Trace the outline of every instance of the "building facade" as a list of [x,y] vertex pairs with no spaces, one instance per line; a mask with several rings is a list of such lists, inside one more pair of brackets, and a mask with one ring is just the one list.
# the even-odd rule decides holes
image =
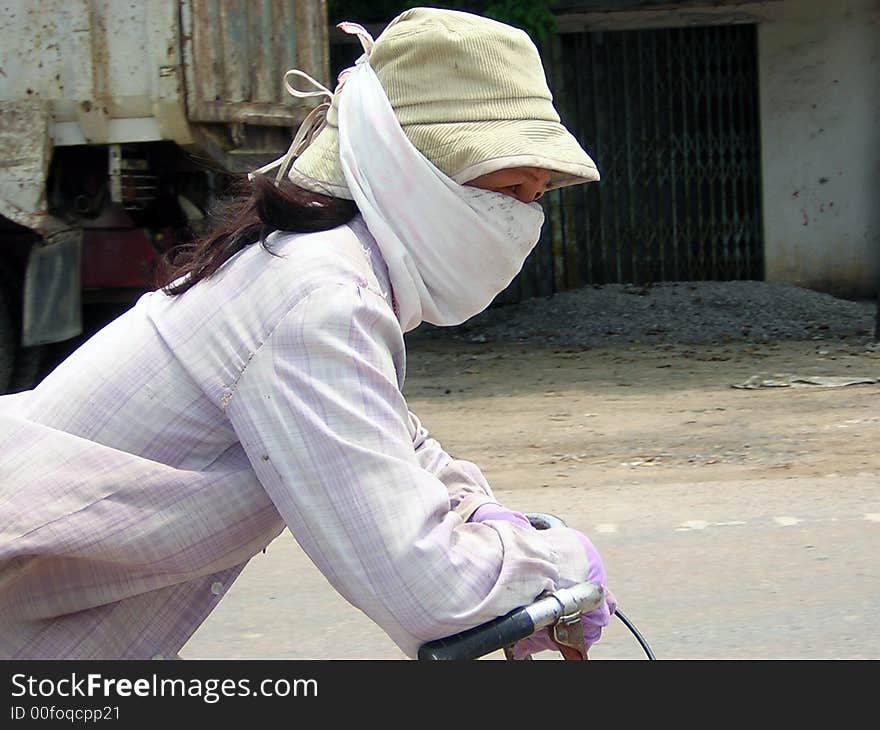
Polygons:
[[747,278],[783,281],[849,298],[874,298],[880,276],[880,0],[794,0],[693,2],[573,0],[555,3],[559,33],[544,53],[554,95],[563,116],[598,162],[604,178],[593,190],[562,192],[548,202],[549,223],[542,262],[523,274],[544,283],[520,283],[520,293],[547,293],[549,272],[556,290],[588,283]]

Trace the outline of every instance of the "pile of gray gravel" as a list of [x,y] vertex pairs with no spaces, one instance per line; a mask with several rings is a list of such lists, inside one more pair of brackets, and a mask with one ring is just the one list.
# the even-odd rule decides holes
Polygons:
[[736,341],[757,343],[779,340],[844,340],[869,344],[873,341],[877,305],[870,301],[855,302],[787,284],[755,281],[657,283],[651,286],[617,285],[589,286],[515,304],[492,307],[458,327],[440,328],[424,324],[408,335],[408,339],[449,339],[473,342],[523,342],[575,346],[599,346],[626,343],[716,344]]

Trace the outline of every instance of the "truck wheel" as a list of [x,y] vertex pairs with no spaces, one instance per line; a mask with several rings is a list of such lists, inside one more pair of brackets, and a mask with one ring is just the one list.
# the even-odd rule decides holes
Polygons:
[[7,392],[12,393],[31,389],[38,385],[48,373],[45,366],[48,347],[43,345],[28,347],[18,347],[12,375]]
[[11,313],[6,301],[7,297],[0,286],[0,394],[7,393],[11,381],[15,362],[15,356],[17,347],[15,330],[12,321]]

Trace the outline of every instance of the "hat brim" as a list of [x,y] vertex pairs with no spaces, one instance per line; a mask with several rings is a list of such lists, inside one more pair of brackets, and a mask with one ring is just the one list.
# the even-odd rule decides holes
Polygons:
[[[493,121],[414,124],[402,127],[415,147],[439,169],[460,184],[501,169],[524,166],[546,169],[552,172],[548,189],[597,181],[601,178],[596,164],[563,124],[549,120],[499,120]],[[292,165],[288,177],[294,183],[323,194],[351,199],[338,159],[338,133],[336,127],[328,124]]]
[[555,120],[505,120],[429,125],[411,125],[404,130],[412,141],[435,165],[460,184],[501,169],[524,166],[544,168],[552,172],[548,189],[589,182],[599,181],[600,176],[596,164],[565,126]]

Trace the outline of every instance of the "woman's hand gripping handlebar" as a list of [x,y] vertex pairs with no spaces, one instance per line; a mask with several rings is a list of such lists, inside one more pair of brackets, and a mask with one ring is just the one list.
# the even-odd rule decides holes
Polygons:
[[[583,582],[570,587],[541,595],[533,603],[513,610],[505,615],[455,635],[428,642],[421,647],[418,653],[419,660],[464,660],[475,659],[502,648],[507,659],[515,659],[514,644],[549,626],[549,642],[560,651],[565,659],[587,660],[587,646],[580,617],[602,604],[606,597],[603,586],[592,582]],[[529,513],[518,518],[525,517],[533,528],[540,530],[567,526],[563,520],[549,513]]]

